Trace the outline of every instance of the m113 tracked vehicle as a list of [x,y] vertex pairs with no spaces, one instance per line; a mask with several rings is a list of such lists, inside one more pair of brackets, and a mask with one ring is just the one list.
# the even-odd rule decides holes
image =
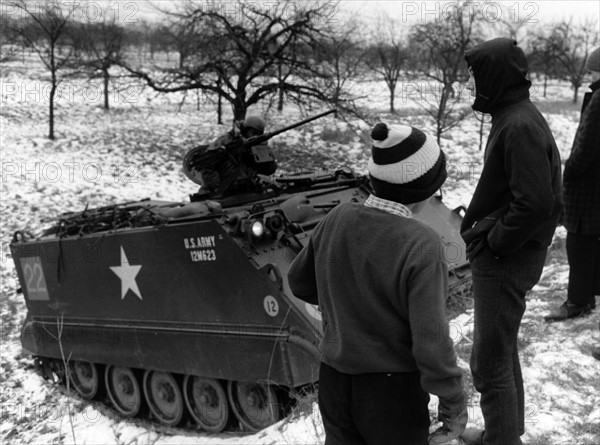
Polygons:
[[[22,344],[47,376],[59,376],[84,399],[105,398],[121,414],[130,418],[148,411],[161,423],[172,426],[191,420],[208,432],[218,432],[236,423],[251,431],[263,429],[284,415],[295,393],[318,381],[321,317],[318,309],[291,296],[286,277],[291,262],[308,240],[314,227],[333,207],[346,202],[363,202],[372,192],[368,178],[345,168],[332,173],[283,176],[259,183],[250,177],[253,187],[230,194],[195,193],[187,203],[146,200],[63,214],[50,229],[35,237],[21,230],[15,233],[10,247],[28,310],[21,336]],[[464,296],[470,293],[470,272],[459,231],[461,216],[444,205],[440,197],[433,197],[416,217],[440,233],[449,267],[449,295]],[[187,177],[194,178],[194,157],[204,150],[192,150],[183,162]]]

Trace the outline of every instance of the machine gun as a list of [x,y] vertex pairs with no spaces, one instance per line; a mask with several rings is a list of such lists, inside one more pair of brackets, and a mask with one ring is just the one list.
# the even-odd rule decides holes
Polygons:
[[317,115],[313,116],[301,121],[282,128],[274,131],[265,133],[261,135],[254,136],[246,139],[242,138],[243,139],[242,144],[245,147],[250,147],[261,144],[267,141],[273,137],[298,127],[315,120],[333,113],[337,113],[337,109],[332,109]]
[[[244,138],[241,136],[232,137],[232,140],[215,149],[209,149],[209,145],[201,145],[190,150],[185,156],[183,162],[183,170],[185,175],[196,184],[203,185],[200,172],[204,169],[216,170],[218,165],[222,164],[225,161],[230,161],[231,166],[245,168],[244,159],[250,159],[258,165],[268,162],[275,162],[265,143],[270,139],[278,135],[330,114],[338,112],[335,108],[327,111],[295,123],[277,130],[248,138]],[[220,186],[221,191],[225,190]],[[261,145],[265,148],[261,150]]]

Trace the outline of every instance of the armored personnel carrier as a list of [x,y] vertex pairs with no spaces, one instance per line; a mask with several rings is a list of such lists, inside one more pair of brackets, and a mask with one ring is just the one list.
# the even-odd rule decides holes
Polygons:
[[[62,214],[46,232],[35,237],[23,231],[16,232],[10,246],[28,311],[21,335],[22,347],[34,356],[45,375],[62,378],[83,399],[105,398],[122,416],[131,417],[148,413],[162,424],[174,426],[190,420],[206,431],[217,432],[236,424],[251,432],[264,428],[284,416],[295,394],[318,381],[321,320],[319,309],[292,296],[286,278],[290,263],[306,243],[318,222],[334,207],[345,202],[363,202],[372,191],[368,178],[343,168],[333,173],[284,175],[260,187],[219,197],[196,192],[188,202],[145,200]],[[461,215],[445,206],[440,197],[433,197],[416,217],[436,230],[444,243],[449,267],[449,294],[453,297],[470,294],[470,272],[459,233]],[[191,156],[186,156],[183,170],[190,169]]]

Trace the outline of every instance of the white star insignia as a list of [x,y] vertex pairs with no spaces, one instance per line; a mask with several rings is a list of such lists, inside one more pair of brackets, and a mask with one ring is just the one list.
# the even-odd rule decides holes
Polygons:
[[121,259],[121,266],[113,266],[109,268],[121,279],[121,299],[123,299],[130,288],[141,301],[142,297],[135,279],[142,266],[140,265],[130,265],[122,246],[120,247]]

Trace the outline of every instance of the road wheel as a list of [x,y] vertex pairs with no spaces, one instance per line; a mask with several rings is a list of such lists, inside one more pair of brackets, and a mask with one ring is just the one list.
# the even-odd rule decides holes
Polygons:
[[89,400],[93,399],[97,395],[100,385],[97,367],[94,363],[83,361],[73,361],[69,363],[69,376],[72,387],[82,398]]
[[145,371],[143,387],[146,399],[149,408],[153,415],[163,424],[169,426],[177,426],[181,421],[185,411],[184,400],[176,380],[172,374],[163,372],[153,371]]
[[183,386],[185,399],[189,411],[192,417],[200,427],[209,432],[216,433],[221,432],[227,425],[229,418],[229,408],[226,394],[220,382],[215,379],[186,375]]
[[136,377],[133,371],[129,368],[122,368],[111,366],[106,367],[105,378],[105,382],[108,395],[113,407],[122,415],[126,417],[134,417],[139,413],[142,407],[143,397]]
[[258,431],[267,427],[276,422],[280,419],[280,407],[274,390],[272,386],[260,383],[236,382],[230,381],[228,384],[228,395],[233,412],[244,427],[250,431]]

